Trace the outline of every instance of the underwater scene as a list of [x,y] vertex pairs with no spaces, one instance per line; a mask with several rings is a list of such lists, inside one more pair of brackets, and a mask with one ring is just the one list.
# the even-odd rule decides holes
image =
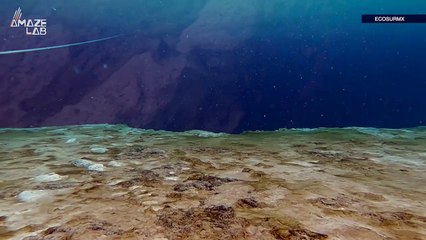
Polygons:
[[49,240],[135,239],[160,240],[190,239],[379,240],[426,240],[426,2],[422,0],[326,1],[304,0],[72,0],[3,0],[0,6],[0,239]]

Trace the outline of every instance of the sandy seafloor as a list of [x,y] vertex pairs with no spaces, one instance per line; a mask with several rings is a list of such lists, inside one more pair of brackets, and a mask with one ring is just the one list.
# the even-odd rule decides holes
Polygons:
[[0,239],[7,239],[370,239],[426,239],[426,128],[395,130],[367,128],[282,130],[273,132],[250,132],[236,135],[216,134],[199,131],[180,133],[134,129],[119,125],[84,125],[80,126],[32,129],[0,129]]

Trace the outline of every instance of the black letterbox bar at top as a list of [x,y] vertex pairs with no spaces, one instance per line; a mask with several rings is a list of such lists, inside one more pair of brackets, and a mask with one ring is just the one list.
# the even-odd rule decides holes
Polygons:
[[400,15],[402,14],[397,15],[393,14],[366,14],[362,15],[362,23],[426,23],[426,14],[408,14]]

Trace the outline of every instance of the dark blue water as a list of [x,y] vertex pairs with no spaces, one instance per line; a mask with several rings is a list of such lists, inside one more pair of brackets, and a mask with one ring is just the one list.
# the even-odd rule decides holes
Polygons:
[[[31,1],[8,1],[0,7],[0,50],[40,47],[83,41],[122,34],[119,38],[97,43],[56,50],[0,56],[0,127],[26,127],[94,123],[123,123],[137,127],[174,130],[200,129],[217,131],[238,132],[246,130],[270,130],[279,128],[364,126],[397,128],[424,125],[426,120],[426,24],[361,24],[361,14],[372,13],[406,14],[411,13],[426,13],[426,1],[376,1],[372,2],[348,1],[262,1],[258,0],[240,1],[152,1],[79,1],[71,2],[45,1],[38,3]],[[22,7],[24,17],[45,17],[48,21],[48,36],[26,37],[22,31],[8,26],[17,7]]]

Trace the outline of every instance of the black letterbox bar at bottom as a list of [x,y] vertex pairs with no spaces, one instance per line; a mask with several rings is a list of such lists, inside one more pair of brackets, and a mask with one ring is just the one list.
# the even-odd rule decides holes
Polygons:
[[362,15],[362,23],[426,23],[426,14],[407,14],[403,15],[387,14],[366,14]]

